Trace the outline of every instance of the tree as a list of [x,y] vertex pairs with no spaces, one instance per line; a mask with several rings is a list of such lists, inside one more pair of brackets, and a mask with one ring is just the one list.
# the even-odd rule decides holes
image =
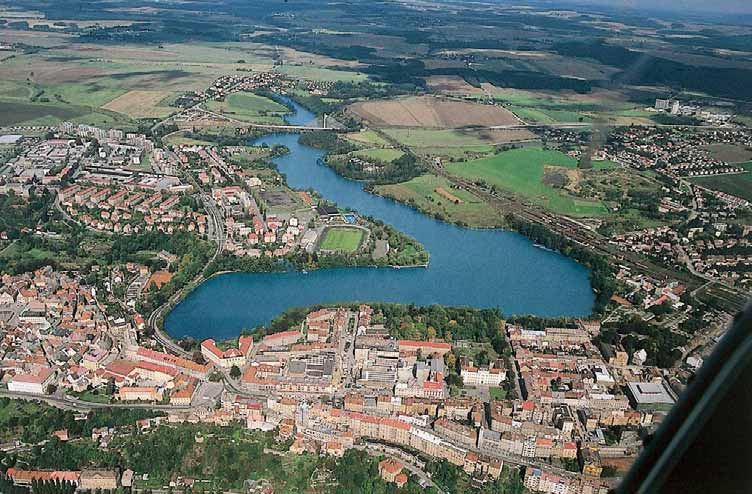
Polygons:
[[197,350],[193,352],[192,356],[192,360],[196,363],[202,365],[206,364],[206,363],[205,359],[200,350]]
[[432,326],[428,326],[426,331],[427,337],[428,340],[431,341],[435,339],[437,334],[436,329]]
[[446,356],[446,364],[448,368],[450,371],[455,369],[457,360],[456,356],[453,352],[449,352]]
[[235,365],[233,365],[230,370],[230,376],[234,379],[238,379],[241,375],[241,371],[239,367]]

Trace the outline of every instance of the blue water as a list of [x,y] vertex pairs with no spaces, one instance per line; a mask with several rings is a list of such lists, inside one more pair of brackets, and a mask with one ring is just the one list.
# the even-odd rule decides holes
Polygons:
[[[440,222],[399,203],[364,192],[363,184],[342,178],[320,162],[324,152],[299,144],[297,134],[273,134],[259,139],[254,143],[285,144],[291,153],[273,160],[286,177],[290,186],[299,189],[312,188],[339,205],[382,220],[423,243],[431,256],[429,268],[394,269],[390,268],[349,268],[314,271],[306,274],[297,272],[261,274],[249,273],[231,273],[212,278],[197,288],[168,314],[164,325],[171,336],[222,339],[233,337],[241,331],[265,324],[288,308],[323,303],[358,301],[379,301],[417,304],[467,305],[480,308],[497,307],[507,314],[534,314],[544,316],[582,316],[590,313],[594,300],[586,268],[561,254],[538,248],[530,241],[517,233],[499,230],[472,230]],[[314,115],[294,103],[297,112],[287,120],[292,124],[305,125],[314,120]]]

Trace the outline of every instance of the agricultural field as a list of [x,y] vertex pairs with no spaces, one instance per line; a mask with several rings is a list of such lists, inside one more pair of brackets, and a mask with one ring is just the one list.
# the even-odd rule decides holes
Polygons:
[[301,79],[331,82],[343,81],[344,82],[359,82],[368,79],[366,75],[359,72],[337,70],[324,67],[319,67],[307,65],[284,65],[276,69],[281,73],[286,74],[292,77]]
[[388,163],[398,159],[404,155],[404,152],[397,149],[383,148],[372,148],[355,151],[351,154],[364,159],[368,159],[379,162]]
[[445,178],[431,174],[425,174],[400,184],[379,185],[375,189],[376,193],[410,205],[430,215],[449,222],[467,225],[472,227],[485,228],[500,226],[502,222],[501,215],[497,212],[487,203],[470,192],[462,189],[453,188],[451,182]]
[[342,135],[349,141],[360,145],[377,146],[387,146],[389,142],[372,130],[364,130],[360,132],[354,132]]
[[744,163],[752,161],[752,149],[746,147],[742,145],[723,143],[706,145],[705,148],[711,156],[719,160],[731,163]]
[[268,98],[250,93],[233,93],[223,101],[211,101],[206,104],[207,109],[238,120],[251,123],[284,124],[283,116],[291,112],[287,107]]
[[587,114],[568,110],[540,109],[525,107],[510,106],[509,109],[522,120],[528,123],[562,123],[585,122],[590,122],[593,120]]
[[410,148],[414,153],[424,156],[437,156],[451,160],[461,160],[493,153],[496,145],[499,145],[537,140],[537,136],[528,130],[520,129],[510,130],[456,129],[448,130],[426,129],[387,128],[382,130],[385,134],[399,143]]
[[473,126],[484,126],[511,125],[521,123],[510,111],[498,106],[486,105],[470,102],[444,99],[428,96],[395,99],[360,102],[354,104],[349,107],[350,111],[362,119],[378,127],[459,128]]
[[462,95],[473,99],[492,100],[503,104],[521,119],[528,123],[565,123],[590,122],[597,118],[613,123],[628,125],[632,123],[649,125],[654,123],[650,118],[654,113],[645,110],[643,105],[639,105],[629,101],[628,95],[619,91],[598,89],[586,94],[567,92],[538,91],[509,88],[500,88],[488,83],[482,83],[480,89],[463,82],[464,86],[457,81],[447,81],[442,79],[433,81],[434,87],[444,93]]
[[128,118],[111,112],[97,111],[88,107],[70,105],[58,103],[34,103],[17,100],[6,100],[0,99],[0,125],[4,126],[17,125],[56,125],[63,121],[68,120],[73,122],[110,127],[117,127],[127,129],[132,129],[136,126]]
[[484,95],[485,93],[481,87],[476,87],[466,82],[465,79],[459,76],[431,76],[426,78],[426,84],[434,91],[445,94],[462,96],[473,95]]
[[695,183],[707,188],[727,193],[739,197],[748,201],[752,201],[752,163],[744,163],[739,165],[748,171],[742,174],[722,175],[701,177],[697,177],[690,179]]
[[566,190],[579,180],[579,171],[575,159],[557,151],[544,150],[540,148],[523,148],[503,152],[495,156],[466,162],[449,164],[446,168],[449,172],[470,180],[486,182],[490,186],[501,188],[523,196],[555,212],[575,216],[598,216],[607,214],[607,210],[602,202],[575,197]]
[[102,106],[103,109],[110,110],[127,115],[132,118],[163,118],[173,113],[175,109],[164,104],[165,100],[169,98],[172,93],[168,91],[131,90],[126,93],[119,96]]
[[39,104],[22,102],[6,101],[0,101],[0,126],[17,125],[28,122],[38,122],[42,124],[49,122],[68,120],[83,116],[88,113],[87,109],[61,106],[48,104]]
[[318,248],[325,251],[333,251],[347,253],[352,253],[357,251],[360,246],[364,236],[364,231],[358,228],[344,227],[331,227],[326,230]]

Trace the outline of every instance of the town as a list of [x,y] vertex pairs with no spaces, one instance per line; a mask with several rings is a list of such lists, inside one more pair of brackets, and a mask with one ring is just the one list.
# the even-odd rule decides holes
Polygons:
[[[202,341],[194,355],[176,356],[142,344],[138,335],[144,328],[140,317],[128,322],[105,316],[99,307],[96,291],[46,267],[30,275],[3,278],[3,381],[10,395],[58,400],[71,406],[91,400],[101,403],[150,403],[166,411],[166,423],[241,424],[251,430],[277,431],[280,440],[292,439],[290,454],[318,450],[337,457],[356,445],[390,444],[399,454],[384,466],[384,475],[400,485],[402,468],[416,468],[422,460],[409,452],[446,459],[480,480],[498,477],[504,463],[524,468],[524,485],[535,492],[606,492],[613,481],[601,476],[604,471],[616,472],[631,462],[640,450],[639,432],[658,425],[678,394],[661,369],[645,365],[645,356],[629,358],[625,351],[590,343],[601,330],[598,321],[580,320],[575,327],[546,327],[537,330],[503,322],[500,329],[512,352],[491,360],[470,341],[416,340],[396,339],[390,335],[384,315],[367,305],[325,308],[309,312],[298,326],[262,337],[242,336],[233,342]],[[44,472],[11,471],[10,476],[22,483],[31,478],[44,478]],[[67,472],[65,477],[84,484],[84,472]]]
[[[716,450],[669,448],[730,419],[673,428],[677,416],[732,401],[722,386],[698,393],[719,362],[730,367],[744,348],[735,338],[752,289],[752,41],[748,5],[737,0],[671,2],[614,9],[606,2],[400,2],[233,1],[193,2],[86,2],[86,8],[57,1],[13,0],[0,5],[0,494],[508,494],[604,494],[623,491],[647,467],[655,484],[685,476],[668,463],[695,454],[712,492],[746,476],[731,466],[741,441],[721,441]],[[670,461],[650,461],[657,447]]]
[[[650,275],[621,263],[614,277],[622,286],[612,298],[613,309],[601,320],[571,320],[566,327],[503,323],[499,330],[510,352],[490,355],[472,340],[401,339],[394,336],[394,323],[369,305],[323,308],[308,313],[298,325],[267,335],[246,334],[231,342],[206,339],[192,349],[176,344],[155,327],[144,302],[173,280],[178,257],[164,249],[148,262],[89,267],[87,273],[59,271],[50,266],[17,275],[3,275],[0,296],[3,335],[0,374],[8,396],[40,399],[62,407],[144,405],[165,415],[150,420],[170,428],[182,424],[239,425],[250,431],[273,432],[292,455],[317,452],[339,458],[350,448],[389,452],[379,467],[383,479],[402,487],[415,471],[423,484],[430,485],[425,458],[440,458],[461,469],[479,485],[499,478],[505,466],[516,471],[525,487],[534,492],[599,493],[611,489],[642,449],[641,436],[657,427],[731,320],[728,308],[696,308],[686,296],[684,281]],[[29,201],[42,187],[56,191],[53,207],[63,218],[97,235],[188,234],[216,243],[215,255],[228,259],[296,259],[313,254],[363,256],[369,264],[384,259],[400,245],[393,233],[355,212],[339,210],[313,191],[292,190],[264,161],[286,153],[285,147],[182,144],[162,148],[145,136],[65,123],[44,138],[15,139],[23,150],[3,168],[3,189]],[[613,160],[626,168],[653,169],[664,177],[663,196],[656,199],[657,212],[676,218],[668,225],[612,234],[608,243],[673,268],[681,265],[710,283],[749,284],[749,228],[734,221],[750,207],[744,200],[688,182],[691,177],[740,173],[744,170],[695,150],[713,141],[744,145],[748,136],[744,131],[714,131],[709,135],[631,128],[613,136],[595,158]],[[88,485],[138,487],[150,472],[101,470],[53,472],[15,468],[7,474],[20,487],[34,481],[70,481],[84,491]],[[562,129],[547,134],[550,145],[568,147],[578,139]],[[618,328],[642,320],[648,334],[637,342]],[[658,338],[652,331],[668,331],[669,339]],[[55,436],[69,441],[68,432],[60,429]]]

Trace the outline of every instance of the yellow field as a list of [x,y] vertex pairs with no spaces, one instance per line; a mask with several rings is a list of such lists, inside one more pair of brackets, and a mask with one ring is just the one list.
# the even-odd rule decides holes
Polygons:
[[131,90],[102,106],[101,108],[125,114],[134,118],[159,118],[170,114],[174,109],[164,106],[158,106],[161,101],[171,94],[169,91],[159,91]]
[[514,114],[502,107],[469,102],[424,96],[388,100],[360,102],[350,106],[350,110],[363,119],[377,126],[392,127],[451,128],[458,128],[470,126],[488,126],[516,124],[520,122]]

